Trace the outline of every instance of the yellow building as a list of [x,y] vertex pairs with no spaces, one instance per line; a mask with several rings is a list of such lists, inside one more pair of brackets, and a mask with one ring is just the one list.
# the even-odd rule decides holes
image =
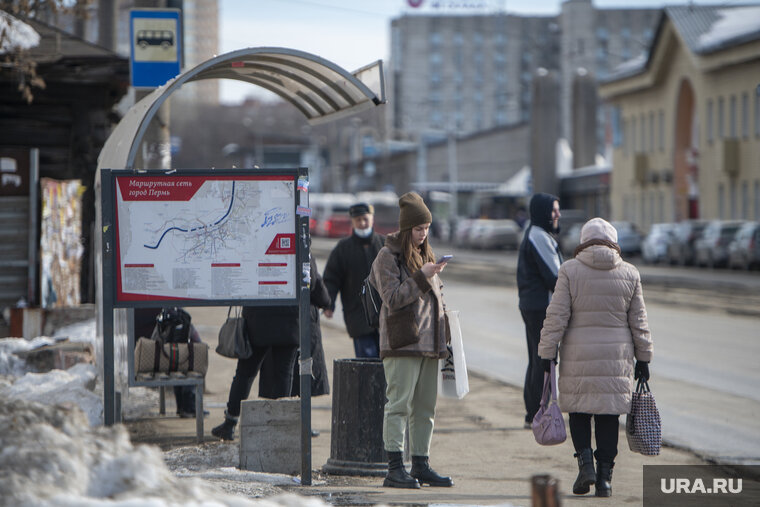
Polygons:
[[610,197],[612,219],[633,221],[646,231],[652,223],[676,221],[688,218],[760,220],[760,4],[732,7],[683,6],[665,7],[649,52],[625,64],[600,84],[600,96],[609,104],[612,129],[613,158]]

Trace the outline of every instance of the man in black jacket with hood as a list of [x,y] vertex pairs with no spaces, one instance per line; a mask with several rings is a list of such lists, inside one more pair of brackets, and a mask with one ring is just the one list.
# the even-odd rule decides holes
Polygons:
[[378,330],[372,328],[367,324],[360,301],[360,294],[362,282],[368,275],[373,262],[385,241],[385,237],[374,232],[374,212],[372,204],[359,203],[350,207],[349,212],[352,223],[352,233],[350,237],[341,239],[330,254],[323,274],[323,278],[332,302],[330,308],[324,310],[324,316],[332,318],[338,293],[340,291],[343,314],[348,334],[354,340],[355,357],[379,357],[379,339]]
[[519,308],[525,324],[529,359],[524,385],[524,400],[526,408],[525,427],[529,429],[533,418],[539,407],[543,386],[544,369],[538,351],[541,331],[549,303],[557,281],[559,267],[563,260],[558,243],[554,236],[559,232],[558,221],[560,217],[559,199],[551,194],[537,193],[531,199],[529,207],[530,217],[530,224],[524,234],[519,252],[517,274],[519,298]]

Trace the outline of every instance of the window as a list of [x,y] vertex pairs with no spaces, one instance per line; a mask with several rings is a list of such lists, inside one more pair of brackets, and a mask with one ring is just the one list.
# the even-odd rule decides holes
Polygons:
[[737,103],[736,96],[732,95],[730,98],[729,123],[729,137],[733,139],[737,138],[737,109]]
[[737,219],[737,193],[736,182],[732,181],[730,184],[730,219]]
[[612,125],[612,138],[613,147],[620,147],[622,140],[620,109],[619,107],[611,107],[610,112],[611,119]]
[[746,92],[742,94],[742,98],[741,115],[742,119],[741,124],[742,138],[747,139],[749,135],[749,98]]
[[665,151],[664,143],[665,145],[664,122],[664,111],[660,110],[658,115],[659,131],[659,149],[661,153]]
[[655,148],[654,141],[655,128],[654,123],[654,112],[650,112],[649,119],[649,152],[654,152]]
[[628,125],[627,126],[627,122],[624,118],[621,123],[622,139],[623,155],[627,157],[629,153],[629,133],[627,129]]
[[721,182],[718,186],[718,219],[725,219],[724,210],[724,186]]
[[636,118],[632,116],[631,121],[631,151],[634,155],[637,151],[636,140]]
[[755,136],[760,137],[760,85],[758,85],[755,90],[755,113],[754,124]]
[[713,100],[708,98],[707,103],[707,109],[706,113],[707,121],[707,139],[709,143],[712,143],[714,138],[713,133],[714,132],[713,127]]
[[749,186],[747,180],[742,183],[742,213],[741,218],[746,220],[750,218],[749,215],[749,207],[750,203],[749,196]]
[[718,116],[717,120],[718,124],[718,133],[717,135],[719,139],[725,138],[724,119],[724,98],[719,96],[718,103],[718,110],[717,114]]
[[644,113],[640,113],[640,139],[639,141],[640,145],[639,152],[645,152],[646,150],[645,125],[646,121]]

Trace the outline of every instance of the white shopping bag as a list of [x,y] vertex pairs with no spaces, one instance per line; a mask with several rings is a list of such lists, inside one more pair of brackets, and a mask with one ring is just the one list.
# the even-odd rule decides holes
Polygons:
[[439,393],[444,397],[460,399],[464,397],[469,391],[469,386],[459,315],[459,311],[448,310],[446,313],[451,335],[451,342],[448,347],[448,356],[440,360],[439,389]]

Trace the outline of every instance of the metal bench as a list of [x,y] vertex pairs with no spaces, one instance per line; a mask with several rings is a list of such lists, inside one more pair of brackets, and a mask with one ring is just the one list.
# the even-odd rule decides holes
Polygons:
[[159,387],[159,414],[163,416],[166,412],[165,407],[165,388],[177,386],[195,386],[195,394],[196,433],[198,443],[203,443],[204,430],[203,417],[203,394],[205,382],[203,375],[192,373],[186,374],[181,372],[161,373],[135,373],[134,360],[135,340],[134,336],[133,313],[132,309],[128,309],[128,326],[128,375],[129,387]]

